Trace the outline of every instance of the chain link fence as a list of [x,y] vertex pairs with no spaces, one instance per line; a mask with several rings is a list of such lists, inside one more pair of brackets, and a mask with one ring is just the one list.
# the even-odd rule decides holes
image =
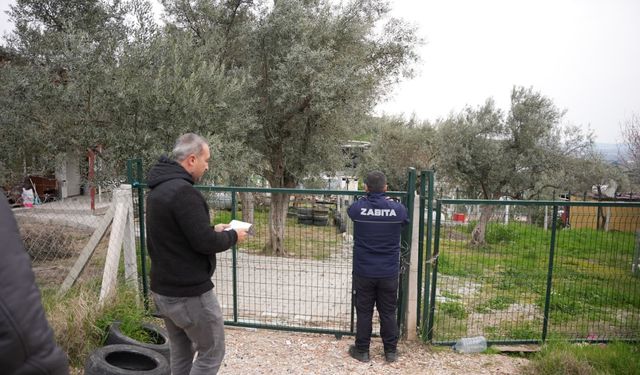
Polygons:
[[[67,276],[85,248],[95,231],[102,224],[111,203],[111,193],[104,193],[95,197],[93,211],[91,207],[91,198],[87,196],[78,196],[62,199],[50,199],[46,201],[37,201],[27,206],[17,201],[11,202],[13,206],[13,213],[16,219],[25,248],[32,261],[32,267],[36,276],[37,283],[43,291],[58,291]],[[83,281],[93,280],[102,276],[104,262],[110,231],[106,232],[95,246],[91,258],[80,276]]]

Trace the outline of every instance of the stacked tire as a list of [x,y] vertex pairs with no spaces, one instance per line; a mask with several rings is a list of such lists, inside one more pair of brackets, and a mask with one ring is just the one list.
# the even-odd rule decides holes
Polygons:
[[165,330],[152,324],[143,323],[142,328],[153,343],[142,342],[129,337],[121,331],[121,322],[114,322],[109,328],[108,335],[104,346],[94,351],[85,362],[85,375],[170,375],[170,356],[168,335]]
[[298,224],[311,225],[313,224],[313,209],[309,208],[298,208],[297,211],[297,220]]
[[313,225],[318,226],[325,226],[328,224],[329,210],[325,208],[317,208],[313,210]]

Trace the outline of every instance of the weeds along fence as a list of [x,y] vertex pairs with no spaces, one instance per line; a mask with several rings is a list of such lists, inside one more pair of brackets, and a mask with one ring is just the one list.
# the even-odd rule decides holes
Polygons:
[[[482,335],[494,343],[531,343],[557,339],[598,342],[611,340],[640,341],[640,203],[531,201],[445,200],[437,200],[433,242],[432,266],[427,262],[422,292],[425,296],[423,323],[425,338],[437,344],[451,344],[460,337]],[[487,218],[484,237],[477,236],[477,224]]]

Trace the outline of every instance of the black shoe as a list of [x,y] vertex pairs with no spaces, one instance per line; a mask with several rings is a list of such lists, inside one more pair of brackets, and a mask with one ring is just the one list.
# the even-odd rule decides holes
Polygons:
[[351,345],[349,348],[349,353],[351,357],[359,361],[364,362],[370,362],[369,351],[363,352],[357,349],[355,345]]
[[385,352],[385,360],[388,362],[396,362],[398,357],[398,355],[396,351],[391,352],[391,351],[389,352]]

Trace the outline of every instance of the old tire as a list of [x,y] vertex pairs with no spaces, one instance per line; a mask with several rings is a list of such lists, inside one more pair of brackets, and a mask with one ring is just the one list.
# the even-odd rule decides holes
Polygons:
[[312,216],[313,214],[313,210],[312,208],[300,207],[301,208],[297,208],[297,213],[299,217],[302,216]]
[[322,217],[314,217],[313,220],[313,225],[318,226],[326,226],[328,223],[328,217],[326,216]]
[[124,334],[121,330],[121,322],[115,321],[110,325],[108,335],[104,345],[124,344],[136,346],[156,351],[165,357],[170,364],[170,355],[169,338],[166,330],[153,324],[147,323],[142,323],[141,325],[143,330],[153,339],[153,343],[142,342],[134,339]]
[[313,223],[313,219],[300,219],[299,217],[298,222],[298,224],[305,225],[312,225]]
[[154,350],[132,345],[119,344],[105,346],[97,349],[86,359],[84,373],[86,375],[170,375],[170,368],[168,363],[164,356]]

